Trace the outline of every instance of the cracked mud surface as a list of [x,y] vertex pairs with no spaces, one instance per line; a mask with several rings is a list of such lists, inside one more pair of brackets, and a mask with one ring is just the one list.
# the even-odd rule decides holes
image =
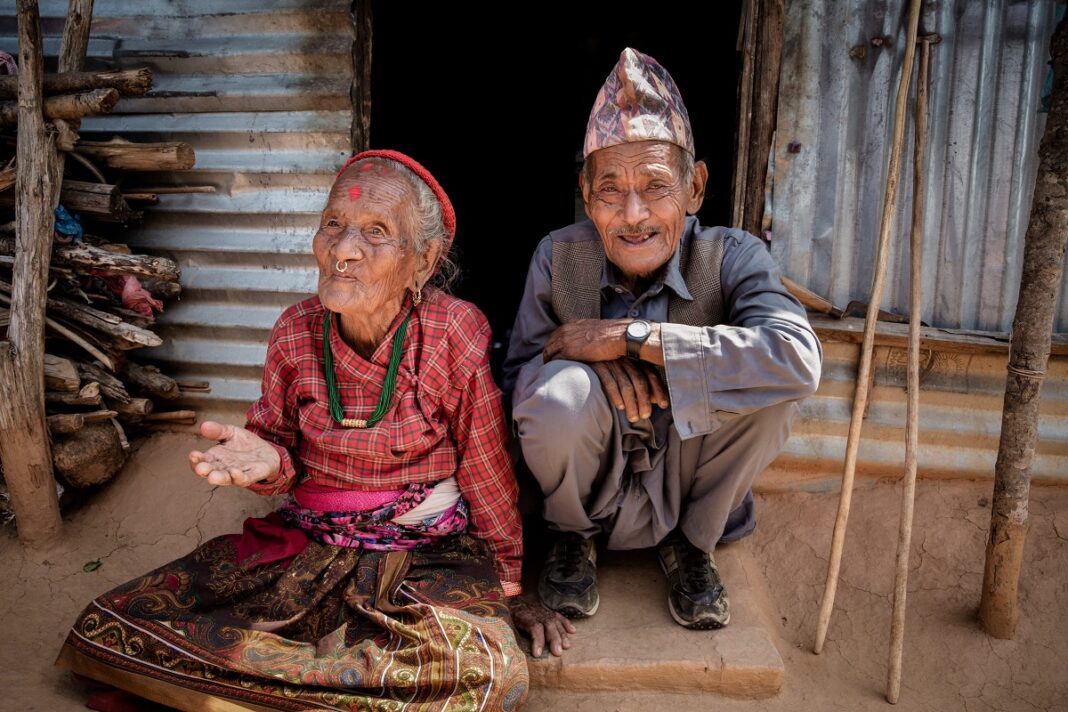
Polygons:
[[[758,497],[758,533],[742,544],[751,555],[748,576],[761,578],[768,598],[759,602],[787,669],[783,692],[773,699],[749,701],[699,695],[581,694],[535,690],[526,709],[587,712],[670,709],[674,712],[705,710],[900,710],[986,712],[1068,709],[1068,488],[1031,488],[1031,522],[1020,589],[1021,621],[1015,641],[998,641],[983,635],[973,620],[979,600],[991,483],[934,481],[918,485],[910,571],[903,682],[900,703],[892,708],[884,697],[900,488],[890,483],[855,492],[835,610],[823,655],[810,653],[838,495],[775,495]],[[189,435],[161,434],[142,444],[118,478],[65,520],[64,542],[50,551],[25,553],[9,527],[0,533],[2,587],[0,591],[0,618],[7,628],[0,656],[0,710],[83,710],[84,688],[51,665],[71,621],[93,596],[183,554],[210,537],[239,530],[243,517],[269,512],[274,502],[243,491],[211,488],[188,471],[184,455],[198,441]],[[94,572],[83,572],[83,565],[97,559],[102,563]]]

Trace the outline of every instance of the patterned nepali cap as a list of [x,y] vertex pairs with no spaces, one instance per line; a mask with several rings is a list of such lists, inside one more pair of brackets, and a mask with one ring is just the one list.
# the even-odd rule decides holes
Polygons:
[[597,150],[627,142],[653,140],[674,143],[694,155],[694,142],[688,114],[676,85],[668,72],[654,58],[627,47],[597,95],[588,123],[583,150],[584,157]]

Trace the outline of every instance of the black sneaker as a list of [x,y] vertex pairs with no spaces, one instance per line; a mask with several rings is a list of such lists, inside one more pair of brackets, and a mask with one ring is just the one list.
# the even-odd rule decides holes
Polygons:
[[687,629],[702,630],[721,628],[727,625],[730,619],[729,600],[711,554],[703,551],[693,545],[680,533],[673,533],[658,546],[659,560],[671,587],[668,596],[669,610],[675,621]]
[[596,552],[593,540],[584,538],[575,533],[564,533],[557,539],[548,555],[539,579],[538,591],[543,605],[569,618],[584,618],[595,614],[599,604],[599,596],[596,579]]

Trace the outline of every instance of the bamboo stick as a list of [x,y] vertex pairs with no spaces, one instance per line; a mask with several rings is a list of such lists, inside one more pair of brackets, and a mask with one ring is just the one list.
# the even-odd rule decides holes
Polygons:
[[926,156],[928,81],[930,46],[941,39],[934,35],[920,38],[920,57],[917,75],[917,92],[914,110],[915,118],[913,202],[910,244],[910,303],[908,363],[907,370],[907,417],[905,467],[898,538],[886,698],[892,704],[897,704],[900,695],[906,610],[909,561],[915,498],[919,439],[920,343],[922,301],[924,217],[926,186],[926,168],[924,164]]
[[833,533],[824,592],[821,603],[813,652],[819,655],[822,651],[833,608],[850,509],[856,462],[864,413],[867,405],[876,322],[884,288],[886,267],[889,255],[889,242],[898,193],[901,157],[903,151],[908,94],[918,30],[918,23],[922,0],[910,0],[905,51],[895,105],[894,126],[876,262],[856,383],[856,390],[848,434],[840,500]]

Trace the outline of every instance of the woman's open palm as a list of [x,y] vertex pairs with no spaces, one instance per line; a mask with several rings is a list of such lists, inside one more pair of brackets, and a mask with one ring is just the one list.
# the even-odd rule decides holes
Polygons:
[[206,438],[220,442],[205,452],[193,451],[189,454],[190,465],[194,472],[214,485],[232,485],[246,487],[256,482],[275,479],[280,469],[280,456],[272,445],[258,436],[242,428],[206,420],[200,427],[201,434]]

